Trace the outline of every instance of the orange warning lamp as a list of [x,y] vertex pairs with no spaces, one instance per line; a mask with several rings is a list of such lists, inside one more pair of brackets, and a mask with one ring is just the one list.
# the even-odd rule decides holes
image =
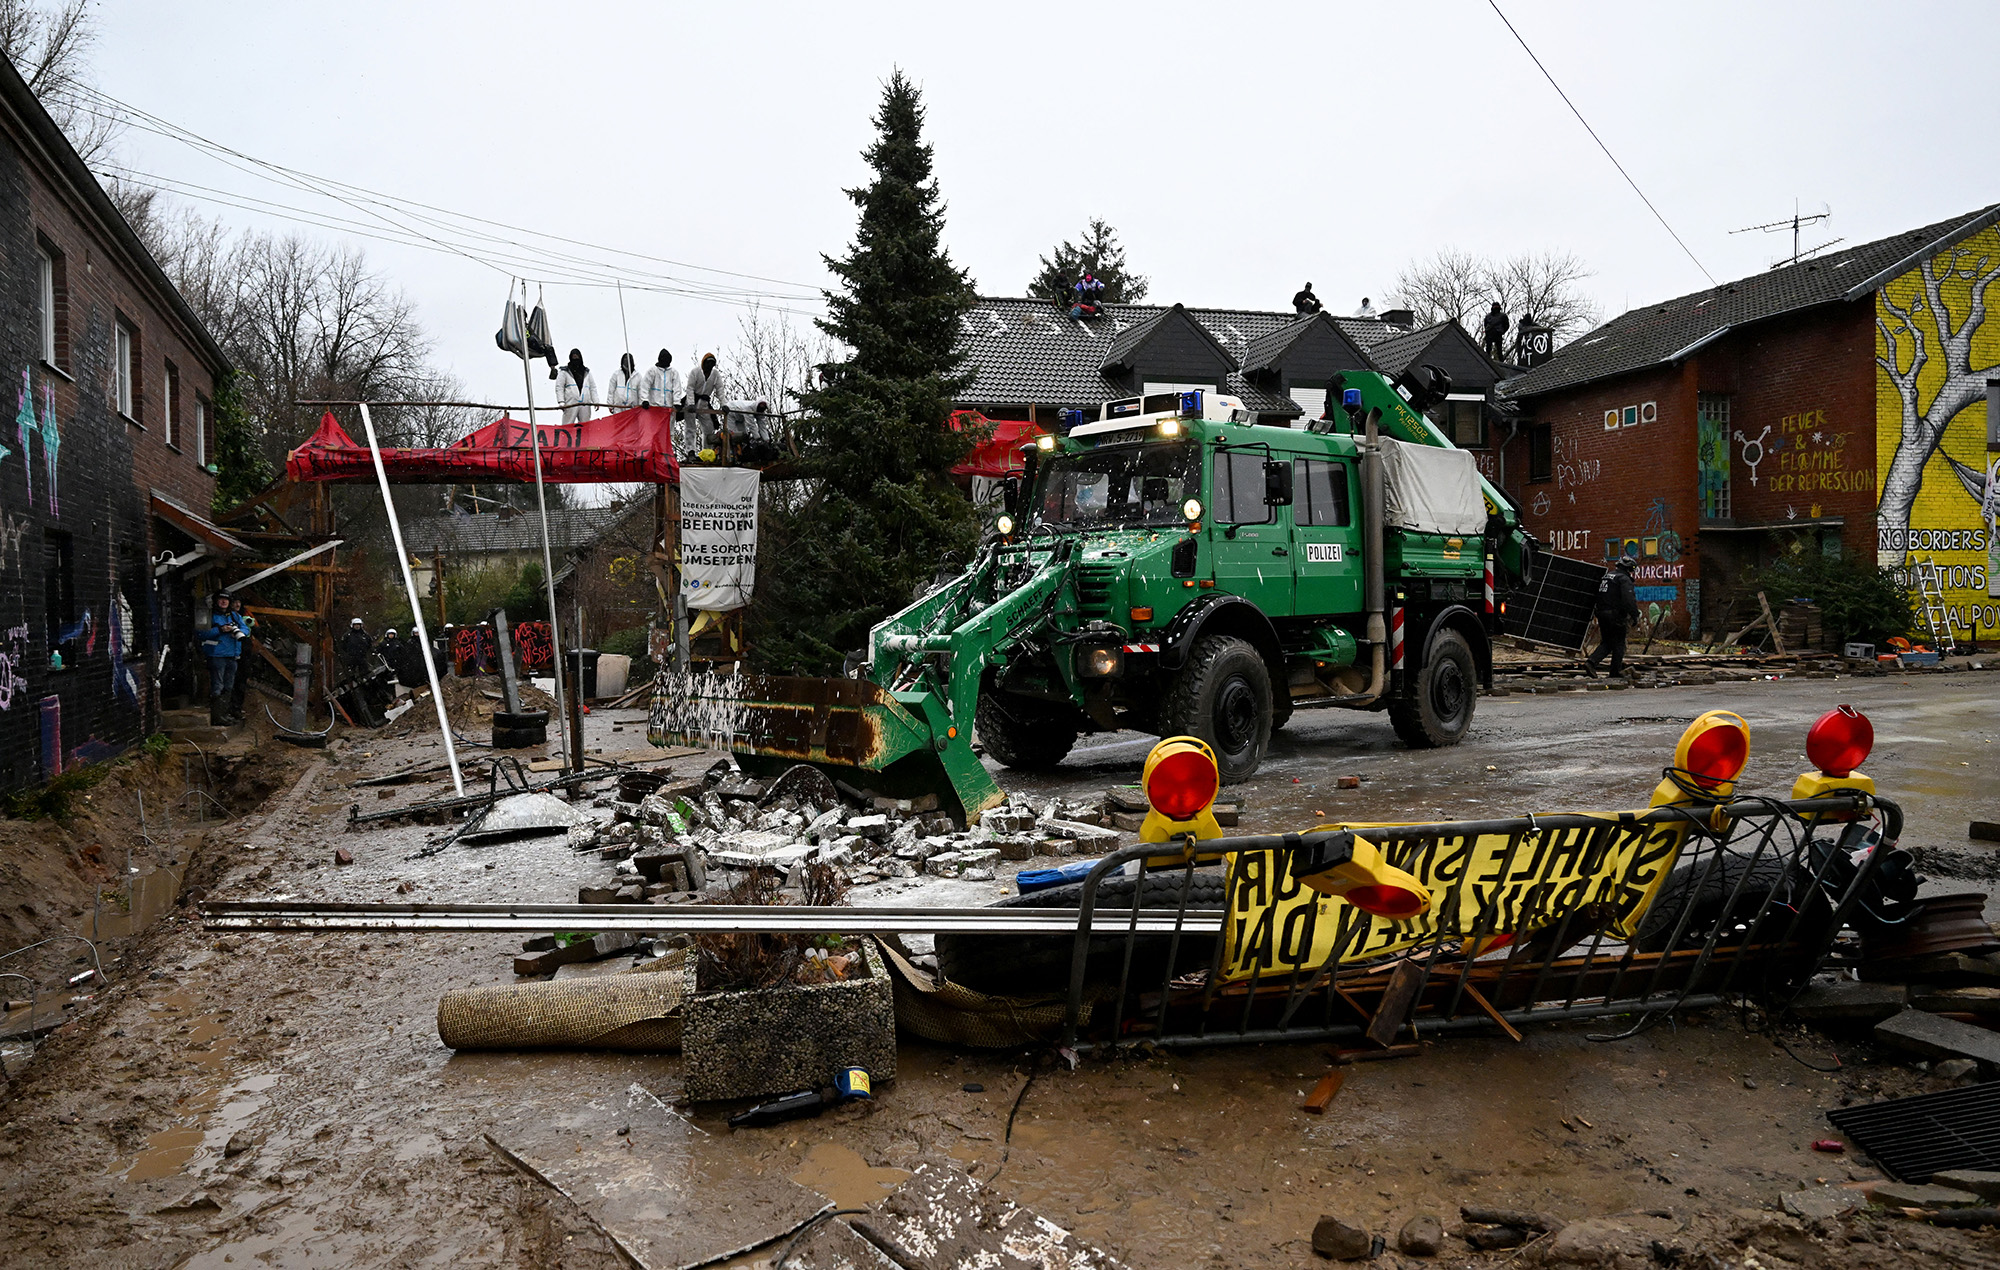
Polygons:
[[1211,809],[1219,790],[1219,768],[1212,749],[1203,741],[1193,736],[1179,736],[1162,739],[1148,755],[1141,778],[1150,809],[1140,831],[1141,842],[1166,842],[1191,834],[1198,839],[1223,836]]
[[1435,900],[1431,890],[1411,874],[1388,863],[1379,847],[1356,834],[1344,833],[1315,845],[1303,847],[1292,863],[1293,874],[1304,885],[1317,892],[1339,898],[1362,911],[1391,920],[1407,920],[1429,912]]
[[[1681,779],[1664,778],[1653,794],[1651,805],[1660,806],[1691,801],[1693,797],[1720,803],[1732,797],[1734,784],[1746,765],[1750,747],[1750,730],[1746,720],[1731,711],[1711,710],[1694,719],[1683,732],[1677,744],[1673,765]],[[1690,784],[1700,793],[1694,794],[1685,787]]]
[[1794,786],[1792,798],[1802,799],[1837,793],[1874,793],[1873,781],[1856,770],[1872,750],[1874,735],[1871,721],[1852,706],[1842,704],[1822,715],[1808,731],[1806,742],[1807,756],[1817,770],[1801,774]]

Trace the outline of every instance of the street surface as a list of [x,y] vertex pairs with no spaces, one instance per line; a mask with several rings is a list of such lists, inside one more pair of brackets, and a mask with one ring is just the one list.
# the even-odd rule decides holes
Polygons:
[[[1416,1059],[1356,1066],[1327,1116],[1304,1116],[1296,1105],[1326,1065],[1311,1044],[1086,1059],[1073,1073],[1045,1054],[961,1051],[905,1040],[898,1079],[875,1099],[816,1120],[732,1133],[719,1110],[694,1109],[655,1166],[718,1205],[755,1201],[759,1188],[795,1182],[847,1206],[870,1201],[922,1159],[946,1158],[1133,1266],[1305,1266],[1314,1220],[1329,1212],[1388,1236],[1419,1211],[1453,1221],[1465,1202],[1540,1209],[1567,1218],[1669,1209],[1694,1240],[1748,1239],[1766,1266],[1997,1264],[1993,1238],[1870,1219],[1819,1241],[1774,1211],[1782,1193],[1874,1175],[1862,1161],[1812,1153],[1828,1106],[1942,1086],[1895,1056],[1788,1028],[1796,1059],[1736,1012],[1712,1009],[1610,1044],[1589,1040],[1603,1025],[1541,1026],[1516,1045],[1498,1036],[1438,1040]],[[579,1108],[627,1099],[633,1085],[671,1103],[682,1087],[678,1056],[549,1052],[455,1055],[438,1044],[433,1013],[444,989],[512,981],[506,935],[213,934],[176,915],[140,937],[99,1002],[53,1037],[0,1104],[0,1266],[623,1265],[614,1247],[563,1199],[500,1159],[485,1136],[581,1123]],[[1751,722],[1754,748],[1744,788],[1783,795],[1801,770],[1806,726],[1834,702],[1852,702],[1873,718],[1879,742],[1865,769],[1908,813],[1904,842],[1977,862],[1966,822],[2000,818],[2000,674],[1970,673],[1485,697],[1467,743],[1438,752],[1404,750],[1381,715],[1301,712],[1241,796],[1243,831],[1294,828],[1320,820],[1452,818],[1643,805],[1685,721],[1706,708],[1736,709]],[[296,777],[255,815],[212,830],[195,872],[215,898],[564,902],[607,869],[553,838],[411,858],[443,830],[417,826],[344,833],[346,814],[440,796],[449,783],[350,791],[350,782],[442,755],[435,736],[404,726],[292,756]],[[1056,774],[996,773],[1005,788],[1073,796],[1136,780],[1149,739],[1124,734],[1088,739]],[[614,758],[644,750],[641,711],[595,713],[589,742]],[[961,903],[1006,894],[1005,884],[952,883]],[[694,775],[712,758],[676,759],[671,770]]]

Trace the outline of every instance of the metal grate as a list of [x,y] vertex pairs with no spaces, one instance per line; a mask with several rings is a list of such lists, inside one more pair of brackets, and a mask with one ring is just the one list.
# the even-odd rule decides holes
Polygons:
[[1887,1173],[1902,1182],[1925,1183],[1936,1173],[1952,1169],[2000,1170],[2000,1082],[1989,1083],[1830,1111],[1827,1118],[1862,1147]]
[[1086,563],[1079,568],[1077,579],[1077,589],[1080,612],[1083,616],[1101,618],[1109,616],[1112,610],[1112,589],[1122,567],[1116,564],[1096,564]]

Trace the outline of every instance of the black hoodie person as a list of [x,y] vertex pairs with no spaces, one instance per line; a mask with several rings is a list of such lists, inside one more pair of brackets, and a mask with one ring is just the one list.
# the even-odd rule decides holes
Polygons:
[[572,347],[567,363],[559,370],[557,390],[562,412],[562,424],[567,425],[580,423],[592,418],[594,405],[599,401],[597,381],[583,361],[580,350]]

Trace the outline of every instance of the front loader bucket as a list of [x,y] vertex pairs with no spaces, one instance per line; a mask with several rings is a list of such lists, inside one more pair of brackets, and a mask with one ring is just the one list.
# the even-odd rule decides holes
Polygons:
[[861,792],[884,798],[937,797],[937,806],[967,824],[982,811],[1003,802],[1005,797],[972,750],[969,726],[953,729],[944,703],[931,693],[893,693],[866,679],[706,674],[663,678],[654,695],[648,737],[654,745],[689,745],[732,751],[743,770],[764,777],[804,762]]

